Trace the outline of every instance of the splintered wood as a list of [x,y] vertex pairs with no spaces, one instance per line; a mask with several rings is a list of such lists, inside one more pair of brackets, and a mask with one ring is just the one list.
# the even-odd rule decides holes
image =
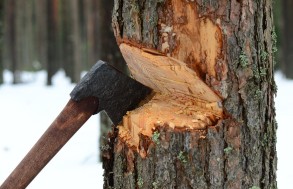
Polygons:
[[157,93],[152,99],[152,100],[135,110],[130,112],[123,117],[123,124],[119,128],[120,137],[124,139],[130,146],[136,147],[139,142],[139,134],[151,137],[156,125],[161,125],[166,124],[173,128],[184,129],[204,129],[208,126],[213,126],[222,115],[222,112],[219,106],[216,102],[208,103],[193,98],[187,97],[179,93],[171,95],[169,94],[163,94]]
[[195,70],[199,73],[207,74],[211,76],[216,77],[216,66],[217,60],[221,59],[222,43],[222,36],[220,28],[218,26],[220,23],[220,19],[216,21],[219,22],[216,24],[207,17],[200,17],[198,12],[196,3],[186,3],[186,1],[171,0],[172,7],[173,13],[173,22],[165,23],[162,20],[161,27],[164,28],[164,25],[172,25],[172,32],[171,30],[172,35],[176,35],[176,41],[177,47],[172,52],[172,57],[173,57],[186,63],[195,71]]
[[147,51],[122,43],[120,49],[127,63],[132,75],[136,80],[153,89],[156,93],[151,100],[142,106],[134,110],[127,113],[123,118],[123,123],[119,127],[119,136],[132,147],[137,148],[140,141],[140,134],[151,137],[156,126],[166,124],[173,128],[188,129],[206,129],[206,127],[215,125],[219,119],[223,116],[220,97],[216,94],[199,78],[195,72],[186,66],[186,64],[175,59],[152,51]]
[[198,75],[194,71],[187,67],[185,63],[177,60],[173,58],[158,54],[150,53],[141,49],[127,45],[128,44],[120,44],[120,49],[134,79],[140,82],[158,92],[171,94],[174,93],[180,93],[210,102],[217,102],[222,100],[197,76]]

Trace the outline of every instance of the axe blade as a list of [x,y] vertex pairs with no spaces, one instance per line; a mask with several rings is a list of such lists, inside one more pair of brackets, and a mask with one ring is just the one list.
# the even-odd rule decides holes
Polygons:
[[138,82],[130,77],[127,76],[109,64],[100,60],[93,66],[90,70],[81,80],[76,86],[70,94],[71,98],[76,101],[89,97],[93,96],[99,98],[99,107],[97,111],[98,112],[105,110],[107,114],[110,118],[115,126],[122,120],[123,115],[125,115],[127,111],[133,110],[151,91],[151,89]]

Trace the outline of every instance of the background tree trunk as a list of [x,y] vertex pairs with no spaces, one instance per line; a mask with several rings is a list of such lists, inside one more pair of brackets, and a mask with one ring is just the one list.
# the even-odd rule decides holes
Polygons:
[[292,13],[293,7],[293,1],[291,0],[282,0],[282,12],[283,16],[282,35],[282,52],[283,58],[281,63],[281,67],[282,71],[287,78],[289,78],[293,79],[293,38],[292,34],[293,30],[293,11]]
[[19,33],[21,41],[22,41],[20,46],[19,47],[19,51],[21,55],[21,60],[18,61],[21,62],[22,70],[30,70],[30,66],[33,65],[33,62],[36,61],[35,51],[34,42],[33,44],[34,32],[33,34],[34,29],[33,10],[33,4],[34,0],[30,0],[26,2],[25,1],[21,1],[22,3],[20,9],[23,9],[23,15],[21,20],[20,25],[23,25],[23,27],[19,27]]
[[[104,153],[105,182],[104,188],[207,188],[260,188],[264,189],[277,188],[276,177],[277,162],[276,151],[276,128],[274,102],[274,94],[276,89],[273,76],[273,57],[274,37],[272,18],[272,2],[268,0],[219,1],[215,0],[205,1],[149,0],[142,1],[130,0],[114,0],[113,23],[116,38],[125,56],[133,66],[137,66],[138,70],[148,65],[134,65],[143,60],[143,56],[150,56],[150,64],[159,57],[170,62],[180,62],[181,68],[169,67],[179,73],[185,65],[200,79],[192,85],[198,86],[202,81],[220,97],[221,101],[217,102],[224,113],[215,120],[208,123],[199,129],[195,127],[174,124],[172,119],[180,119],[175,117],[163,121],[159,121],[150,126],[152,133],[147,133],[139,124],[146,124],[145,120],[151,121],[139,111],[151,117],[160,112],[143,112],[146,104],[138,110],[128,113],[124,118],[123,124],[119,126],[118,132],[114,131],[109,144]],[[166,93],[166,98],[159,103],[172,104],[177,102],[179,94],[174,90],[165,92],[158,87],[156,93]],[[186,84],[177,82],[175,73],[172,78],[162,78],[176,89]],[[148,74],[144,68],[138,73],[132,72],[133,76],[141,79],[147,84],[149,80],[156,82],[153,78],[143,78],[143,74]],[[178,117],[184,114],[192,123],[201,112],[191,114],[178,112]],[[190,101],[186,100],[182,107],[189,108],[195,108]],[[193,92],[198,92],[188,88],[186,99],[192,98]],[[154,76],[162,74],[159,70],[164,70],[159,66],[154,71]],[[158,65],[163,65],[167,63],[158,61]],[[165,113],[173,114],[166,109]],[[209,108],[207,104],[202,107]],[[130,130],[137,134],[131,134]]]
[[98,16],[99,14],[97,4],[98,6],[98,2],[94,0],[87,0],[83,1],[85,9],[86,25],[86,33],[87,39],[86,37],[87,51],[87,59],[89,64],[91,65],[95,63],[97,61],[100,54],[99,55],[98,47],[97,47],[99,42],[98,35],[98,26],[97,28],[98,22]]
[[72,79],[74,76],[74,66],[72,66],[74,61],[73,58],[74,55],[73,50],[73,33],[73,25],[72,23],[73,19],[72,13],[73,15],[72,8],[72,2],[74,1],[68,0],[63,0],[62,3],[62,45],[62,50],[63,54],[62,58],[63,62],[63,67],[67,76],[68,76]]
[[[119,70],[126,73],[126,67],[125,62],[121,54],[115,39],[112,27],[111,25],[112,11],[114,5],[114,1],[101,0],[103,1],[92,2],[97,8],[96,12],[99,14],[98,19],[96,22],[98,30],[96,34],[98,35],[97,40],[98,38],[97,47],[97,51],[99,59],[107,62],[115,67]],[[107,143],[107,140],[105,140],[107,134],[111,129],[112,123],[105,112],[101,112],[100,115],[100,141],[99,139],[100,146],[105,146],[105,143]]]
[[79,4],[79,0],[72,0],[72,15],[73,33],[72,35],[73,39],[73,64],[71,65],[73,68],[73,76],[72,81],[76,83],[77,82],[80,80],[80,75],[82,59],[81,54],[81,45],[82,47],[80,32],[80,21]]
[[3,37],[4,29],[3,25],[4,17],[4,1],[0,1],[0,83],[1,85],[4,81],[3,74],[4,69],[3,60]]
[[4,37],[4,45],[8,48],[6,48],[4,53],[6,54],[5,58],[10,66],[9,68],[10,68],[13,73],[13,83],[15,84],[20,82],[20,75],[19,70],[20,72],[19,63],[16,61],[18,60],[17,45],[17,39],[16,35],[17,31],[17,23],[16,21],[17,17],[16,13],[17,1],[15,0],[5,0],[5,7],[7,7],[5,10],[5,17],[4,22],[5,26]]
[[48,57],[47,64],[47,85],[52,85],[52,78],[53,76],[60,67],[60,47],[58,41],[58,31],[59,27],[58,25],[59,5],[59,0],[48,0],[47,3],[47,22],[48,26],[47,29],[47,34],[48,40],[47,38],[48,43],[47,52],[47,59]]
[[98,9],[97,11],[99,14],[99,18],[97,22],[99,30],[97,34],[99,36],[98,38],[100,42],[98,49],[99,47],[100,58],[105,61],[106,61],[120,70],[126,72],[126,68],[124,60],[121,54],[115,39],[111,23],[112,13],[112,11],[114,3],[113,1],[108,1],[102,0],[104,1],[98,1],[98,6],[97,4]]
[[15,76],[14,83],[21,83],[21,73],[23,66],[24,68],[23,63],[26,64],[26,60],[24,58],[24,54],[26,53],[23,53],[22,49],[24,45],[24,38],[22,38],[22,35],[26,35],[24,33],[26,27],[22,25],[24,21],[25,17],[25,2],[23,1],[18,1],[16,0],[15,3],[15,16],[16,14],[15,21],[15,39],[16,47],[15,45],[16,51],[16,55],[17,68],[14,74]]
[[35,33],[36,33],[35,37],[36,37],[35,41],[36,51],[36,56],[38,61],[39,62],[34,65],[35,69],[45,68],[48,63],[47,62],[47,54],[48,56],[47,49],[48,45],[47,36],[47,11],[46,7],[47,3],[46,0],[35,0],[35,10],[36,20]]

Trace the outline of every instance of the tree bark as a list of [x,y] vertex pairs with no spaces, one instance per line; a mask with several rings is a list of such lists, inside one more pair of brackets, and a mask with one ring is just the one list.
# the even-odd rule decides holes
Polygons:
[[293,79],[293,65],[292,61],[293,57],[293,38],[292,34],[293,30],[293,11],[292,13],[293,5],[293,1],[283,0],[282,1],[282,7],[283,11],[282,12],[283,16],[282,35],[282,53],[283,57],[282,58],[281,67],[282,71],[287,78],[289,78]]
[[111,135],[109,145],[104,148],[105,188],[232,188],[259,188],[266,189],[277,188],[276,175],[276,127],[274,101],[276,88],[273,76],[273,56],[274,38],[272,8],[272,2],[268,0],[219,1],[215,0],[206,1],[148,0],[141,1],[131,0],[115,0],[113,14],[113,26],[116,39],[134,78],[154,89],[154,96],[140,107],[124,116],[123,121]]

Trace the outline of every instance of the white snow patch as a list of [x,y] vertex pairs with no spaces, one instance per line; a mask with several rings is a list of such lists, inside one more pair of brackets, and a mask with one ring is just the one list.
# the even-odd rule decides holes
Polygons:
[[[12,74],[6,70],[4,73],[5,84],[0,86],[0,113],[1,117],[0,122],[0,182],[1,184],[4,180],[20,161],[56,117],[66,104],[69,99],[69,94],[74,87],[65,76],[64,71],[60,71],[53,77],[53,86],[49,87],[45,86],[46,80],[46,73],[41,71],[34,74],[25,72],[21,74],[25,84],[11,85],[12,79]],[[39,189],[66,188],[77,189],[81,188],[92,189],[102,188],[103,174],[102,165],[98,161],[98,154],[99,116],[92,116],[89,120],[73,137],[43,170],[27,188],[30,189]]]
[[292,138],[293,129],[292,124],[290,120],[293,116],[293,112],[291,108],[293,107],[293,80],[288,80],[279,72],[275,73],[275,78],[278,88],[277,96],[275,101],[276,105],[276,114],[277,112],[276,118],[278,123],[277,138],[277,143],[278,165],[277,177],[278,183],[278,188],[283,189],[292,188],[292,182],[293,159],[293,149],[291,145],[293,144],[293,136]]

